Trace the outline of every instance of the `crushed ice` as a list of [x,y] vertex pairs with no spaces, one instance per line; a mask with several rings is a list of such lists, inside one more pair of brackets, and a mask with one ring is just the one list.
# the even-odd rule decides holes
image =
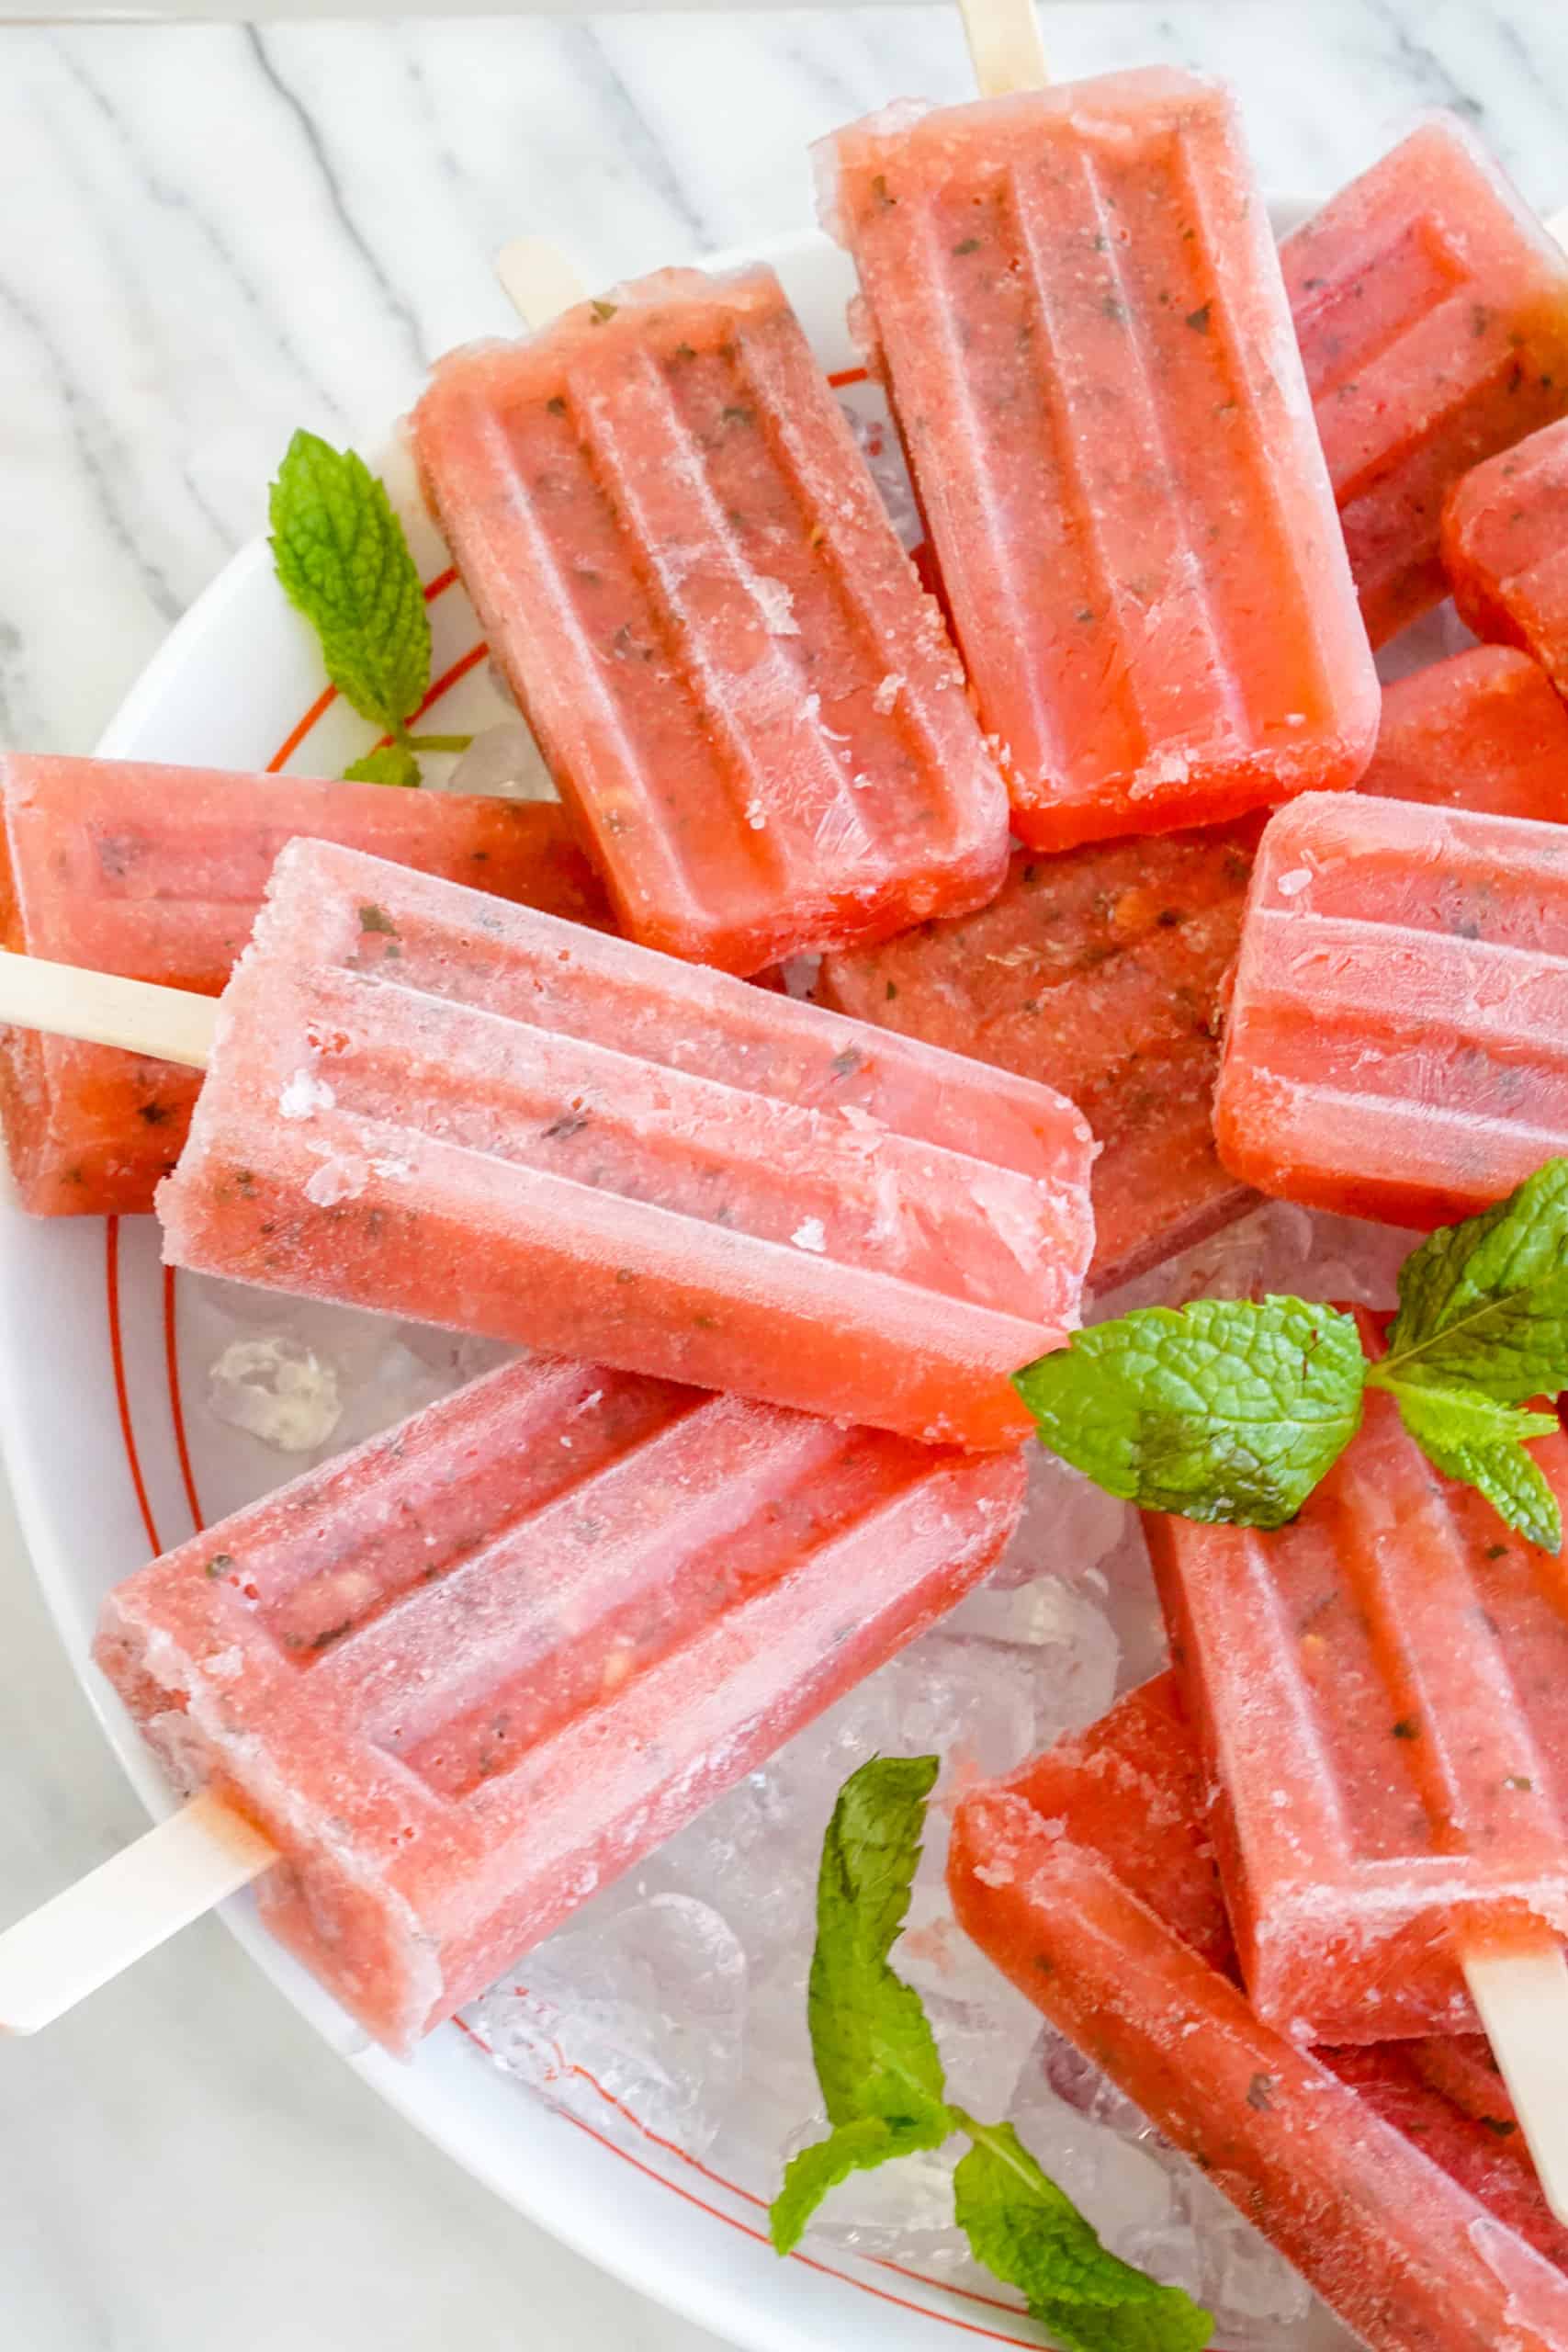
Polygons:
[[[1202,2296],[1230,2352],[1335,2352],[1350,2342],[1285,2264],[989,1966],[951,1921],[942,1877],[953,1801],[975,1778],[999,1773],[1098,1715],[1163,1661],[1163,1637],[1137,1516],[1043,1453],[1032,1459],[1029,1499],[1018,1535],[994,1577],[933,1631],[846,1697],[628,1876],[605,1890],[466,2014],[524,2094],[570,2107],[635,2151],[658,2133],[755,2196],[772,2195],[784,2159],[820,2121],[805,2018],[820,1835],[842,1779],[873,1753],[938,1753],[943,1761],[899,1966],[922,1992],[958,2097],[1010,2119],[1121,2255]],[[182,1345],[211,1368],[200,1445],[213,1517],[278,1482],[276,1449],[329,1451],[355,1442],[484,1370],[505,1351],[412,1325],[299,1304],[280,1336],[276,1297],[182,1278]],[[1292,1289],[1308,1296],[1388,1304],[1410,1237],[1272,1203],[1095,1306],[1099,1317],[1147,1303]],[[819,2238],[990,2290],[953,2227],[946,2154],[863,2175],[830,2198],[817,2226]],[[223,1457],[215,1424],[225,1424],[238,1452]]]
[[525,800],[551,800],[559,797],[530,729],[521,718],[513,717],[479,731],[444,776],[434,763],[426,776],[426,785],[458,793]]
[[285,1334],[234,1340],[211,1364],[208,1398],[213,1414],[279,1452],[292,1454],[315,1451],[331,1438],[342,1418],[343,1407],[336,1370],[310,1349]]

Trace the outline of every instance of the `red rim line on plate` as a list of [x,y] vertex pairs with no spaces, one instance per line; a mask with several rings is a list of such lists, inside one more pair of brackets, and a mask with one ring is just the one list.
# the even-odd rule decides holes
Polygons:
[[124,1359],[118,1280],[119,1252],[119,1216],[109,1216],[105,1227],[107,1314],[110,1360],[117,1413],[135,1497],[151,1547],[150,1556],[155,1556],[164,1549],[150,1503],[135,1438]]
[[[282,745],[266,764],[264,774],[278,774],[339,696],[337,686],[330,684],[323,689],[286,738]],[[433,685],[415,716],[423,716],[438,695],[447,691],[485,650],[481,647],[479,653],[465,658],[465,667],[446,673]],[[456,567],[450,565],[423,586],[423,594],[427,606],[455,583],[457,577]],[[382,737],[382,746],[391,739]]]
[[[1040,2338],[1009,2335],[910,2301],[796,2249],[788,2258],[903,2309],[998,2343],[1024,2346],[1026,2352],[1040,2352]],[[553,2111],[647,2177],[754,2242],[769,2246],[771,2241],[765,2233],[714,2205],[632,2154],[570,2109],[556,2107]],[[740,2200],[761,2207],[764,2201],[719,2176],[643,2123],[585,2069],[571,2064],[561,2070],[586,2082],[602,2099],[649,2143],[673,2155]],[[941,2293],[953,2294],[1024,2317],[1022,2308],[886,2263],[886,2267]],[[463,2018],[451,2020],[474,2046],[495,2060],[492,2047]]]
[[[558,2075],[583,2082],[600,2099],[652,2146],[675,2158],[717,2188],[761,2211],[768,2211],[768,2200],[710,2167],[678,2143],[655,2131],[581,2064],[568,2060],[558,2043],[551,2043],[556,2054]],[[944,2293],[1020,2318],[1027,2315],[1023,2304],[951,2281],[933,2278],[884,2256],[865,2256],[860,2258]],[[468,2038],[499,2064],[505,2064],[480,2033],[459,2016],[451,2020]],[[526,1988],[519,1984],[512,1989],[522,1994]],[[835,2270],[835,2277],[848,2277]]]

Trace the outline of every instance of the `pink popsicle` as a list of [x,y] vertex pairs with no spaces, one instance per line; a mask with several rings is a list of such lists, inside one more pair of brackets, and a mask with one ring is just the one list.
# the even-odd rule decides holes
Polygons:
[[1487,644],[1420,670],[1385,688],[1377,751],[1359,788],[1370,796],[1420,801],[1558,823],[1568,820],[1568,713],[1539,663],[1511,648]]
[[1218,821],[1303,790],[1350,785],[1367,763],[1376,725],[1377,683],[1355,600],[1267,218],[1227,91],[1175,69],[1154,68],[934,112],[901,105],[845,130],[823,148],[824,221],[855,258],[871,358],[886,379],[983,722],[1001,742],[1019,836],[1040,850]]
[[[1214,1797],[1210,1819],[1245,1977],[1258,2015],[1298,2041],[1358,2042],[1476,2028],[1461,1966],[1465,1951],[1568,1933],[1568,1592],[1560,1562],[1506,1530],[1479,1493],[1441,1477],[1404,1430],[1393,1397],[1371,1392],[1361,1431],[1289,1526],[1269,1532],[1150,1515],[1145,1526],[1176,1657]],[[1568,1498],[1568,1439],[1559,1433],[1530,1447],[1555,1493]],[[1379,1324],[1362,1312],[1363,1343],[1380,1351]]]
[[1451,489],[1443,512],[1441,546],[1444,567],[1461,616],[1483,638],[1522,647],[1542,664],[1561,692],[1568,692],[1568,419],[1562,419],[1469,472]]
[[1377,645],[1446,594],[1438,540],[1442,502],[1464,471],[1568,410],[1568,260],[1475,139],[1453,117],[1432,116],[1283,243],[1280,261],[1364,616]]
[[309,1295],[327,1296],[556,1350],[576,1347],[624,1367],[982,1448],[1020,1441],[1031,1427],[1010,1374],[1073,1328],[1093,1237],[1088,1182],[1094,1144],[1077,1110],[1049,1090],[716,974],[337,848],[298,842],[279,858],[265,912],[223,1001],[214,1057],[178,1169],[158,1194],[170,1261]]
[[1097,1233],[1091,1280],[1099,1290],[1114,1285],[1243,1212],[1255,1197],[1220,1167],[1214,1153],[1212,1115],[1222,979],[1234,956],[1258,826],[1256,820],[1195,832],[1087,845],[1054,857],[1020,852],[1000,897],[976,915],[926,926],[884,946],[825,957],[816,992],[819,1001],[853,1016],[1058,1087],[1081,1107],[1102,1148],[1091,1179]]
[[[16,753],[0,755],[0,946],[49,959],[218,996],[249,934],[275,855],[291,837],[334,840],[587,923],[609,924],[608,903],[558,807],[304,778]],[[182,1147],[199,1082],[193,1071],[100,1046],[9,1027],[0,1030],[0,1120],[23,1205],[39,1215],[145,1212]]]
[[957,1600],[991,1566],[1018,1520],[1024,1475],[1017,1455],[967,1456],[579,1363],[532,1358],[508,1366],[240,1513],[127,1578],[106,1600],[95,1655],[183,1789],[210,1786],[264,1830],[282,1857],[258,1886],[263,1918],[371,2033],[405,2050],[555,1927]]
[[1269,823],[1254,870],[1214,1108],[1219,1156],[1234,1176],[1284,1198],[1403,1225],[1430,1227],[1465,1216],[1505,1196],[1549,1158],[1568,1149],[1568,834],[1558,825],[1354,795],[1303,798]]
[[444,360],[412,422],[427,488],[493,648],[606,876],[625,930],[648,944],[744,975],[804,950],[886,936],[928,915],[979,906],[1000,886],[1008,851],[1006,788],[966,701],[962,674],[937,607],[921,588],[773,272],[758,265],[723,277],[671,269],[570,311],[526,343],[479,345]]
[[1517,2133],[1494,2098],[1483,2117],[1445,2094],[1420,2042],[1308,2053],[1258,2019],[1236,1985],[1221,1892],[1207,1849],[1200,1763],[1168,1678],[1127,1697],[1100,1726],[961,1803],[954,1826],[949,1884],[962,1922],[994,1961],[1283,2252],[1340,2317],[1379,2352],[1562,2352],[1568,2340],[1568,2233],[1551,2218]]

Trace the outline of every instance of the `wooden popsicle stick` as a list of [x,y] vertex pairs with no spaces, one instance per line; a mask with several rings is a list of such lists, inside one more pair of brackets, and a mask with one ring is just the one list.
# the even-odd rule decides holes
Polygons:
[[509,243],[496,258],[495,272],[504,292],[527,327],[538,329],[587,298],[587,290],[560,250],[545,239],[525,236]]
[[0,1935],[0,2034],[26,2035],[47,2026],[266,1869],[277,1857],[267,1838],[211,1793],[203,1793],[94,1871]]
[[1558,1942],[1544,1937],[1521,1946],[1472,1951],[1462,1957],[1466,1980],[1507,2088],[1548,2202],[1558,2220],[1568,2224],[1568,1959]]
[[45,1031],[203,1069],[209,1062],[219,1001],[187,991],[98,973],[6,951],[0,951],[0,1023]]
[[1040,30],[1035,0],[958,0],[980,96],[994,97],[1046,86],[1051,75]]

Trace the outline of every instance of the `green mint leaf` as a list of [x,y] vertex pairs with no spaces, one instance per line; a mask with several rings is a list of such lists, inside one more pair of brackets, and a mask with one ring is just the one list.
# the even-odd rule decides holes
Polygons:
[[849,1777],[840,1793],[824,1841],[818,1887],[817,1935],[808,1984],[808,2017],[814,2062],[829,2120],[837,2129],[874,2117],[906,2135],[908,2147],[938,2146],[949,2134],[942,2064],[918,1994],[888,1966],[888,1954],[904,1924],[921,1847],[926,1803],[939,1770],[936,1758],[874,1758]]
[[1073,2352],[1196,2352],[1208,2341],[1209,2321],[1179,2290],[1164,2287],[1120,2261],[1022,2146],[1010,2125],[984,2126],[947,2102],[942,2066],[919,1996],[890,1966],[889,1954],[905,1924],[937,1758],[874,1758],[845,1781],[825,1836],[818,1889],[817,1936],[807,1993],[814,2062],[832,2130],[792,2158],[769,2213],[773,2244],[782,2256],[793,2251],[824,2197],[851,2175],[919,2151],[935,2149],[961,2130],[974,2143],[954,2174],[955,2211],[978,2259],[1028,2295],[1032,2313]]
[[868,2116],[837,2128],[828,2139],[812,2144],[790,2159],[782,2186],[770,2209],[770,2230],[775,2251],[784,2256],[793,2251],[823,2198],[856,2170],[869,2170],[927,2143],[918,2136],[912,2140],[881,2117]]
[[430,681],[431,639],[422,585],[401,527],[383,488],[354,451],[339,452],[314,435],[299,430],[294,435],[270,492],[271,541],[277,577],[288,597],[316,630],[332,683],[362,715],[394,735],[421,703]]
[[1440,1471],[1479,1488],[1507,1525],[1553,1555],[1561,1551],[1562,1532],[1559,1506],[1549,1482],[1521,1441],[1554,1433],[1560,1427],[1555,1415],[1522,1410],[1473,1390],[1440,1389],[1421,1384],[1392,1385],[1405,1429]]
[[375,749],[344,771],[344,779],[400,787],[418,787],[423,780],[418,760],[406,743],[396,741]]
[[1036,1422],[1041,1442],[1116,1497],[1203,1521],[1276,1527],[1292,1519],[1359,1427],[1365,1363],[1354,1318],[1332,1308],[1271,1295],[1259,1302],[1202,1300],[1178,1310],[1150,1307],[1089,1329],[1015,1375],[1015,1384]]
[[1381,1385],[1422,1383],[1443,1386],[1461,1385],[1509,1404],[1568,1386],[1568,1159],[1549,1160],[1505,1202],[1465,1221],[1436,1231],[1407,1258],[1399,1276],[1400,1310],[1388,1339],[1388,1354],[1375,1374]]
[[998,2277],[1023,2290],[1034,2318],[1073,2352],[1200,2352],[1212,2336],[1213,2319],[1179,2289],[1164,2286],[1122,2262],[1105,2247],[1091,2226],[1023,2146],[1010,2124],[982,2126],[956,2110],[954,2117],[974,2141],[954,2173],[955,2211],[976,2259]]

